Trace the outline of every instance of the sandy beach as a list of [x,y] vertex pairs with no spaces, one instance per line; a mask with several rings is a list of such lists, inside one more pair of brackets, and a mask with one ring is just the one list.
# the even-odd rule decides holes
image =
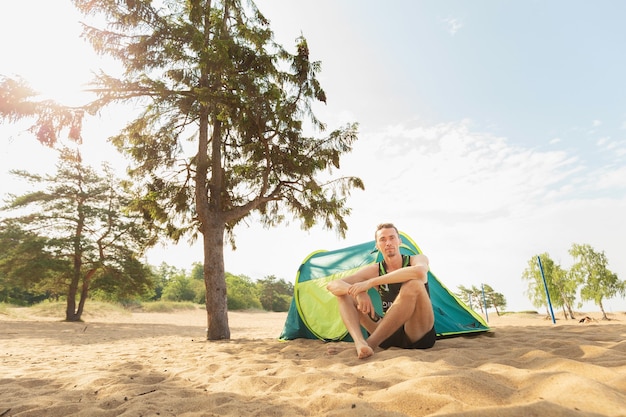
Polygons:
[[279,341],[287,313],[229,312],[231,340],[216,342],[205,341],[206,315],[202,308],[173,313],[111,313],[86,317],[84,323],[65,323],[56,318],[33,317],[20,313],[0,315],[0,417],[25,416],[361,416],[626,416],[626,313],[611,313],[611,321],[598,320],[600,314],[585,314],[594,319],[588,322],[559,319],[556,324],[536,314],[489,315],[492,331],[481,336],[440,339],[432,350],[409,351],[392,348],[366,360],[357,360],[352,344],[340,342],[338,355],[327,355],[325,342],[314,340]]

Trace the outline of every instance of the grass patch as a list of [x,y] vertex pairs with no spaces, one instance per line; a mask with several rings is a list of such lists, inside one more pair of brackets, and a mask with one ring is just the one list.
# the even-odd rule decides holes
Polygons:
[[501,317],[502,316],[507,315],[537,315],[538,313],[537,311],[531,310],[526,310],[526,311],[506,312],[500,312]]
[[[115,303],[93,300],[87,300],[82,316],[83,319],[98,317],[105,317],[111,315],[129,315],[135,312],[158,313],[171,313],[181,311],[186,311],[198,309],[201,305],[190,302],[156,301],[152,302]],[[65,301],[46,301],[29,307],[20,307],[10,304],[4,303],[0,303],[0,314],[9,317],[19,317],[26,318],[30,317],[53,318],[61,320],[65,320],[67,305]]]
[[[83,316],[105,316],[109,314],[129,314],[133,312],[168,313],[179,311],[193,310],[198,308],[198,305],[191,302],[180,302],[160,301],[136,303],[125,305],[107,302],[87,300],[83,314]],[[45,302],[36,305],[29,308],[31,314],[43,317],[65,317],[66,302]]]
[[156,301],[143,303],[142,302],[141,309],[143,312],[156,313],[169,313],[173,312],[182,311],[194,310],[198,308],[198,304],[190,302],[184,302],[162,301]]
[[89,298],[86,302],[85,309],[83,315],[92,316],[105,316],[112,313],[117,314],[124,314],[126,315],[131,313],[124,307],[120,304],[107,302],[97,301],[90,301]]
[[[119,304],[97,301],[93,301],[87,300],[84,309],[82,316],[85,317],[92,317],[105,316],[112,313],[117,314],[130,314]],[[48,301],[34,305],[28,308],[28,313],[40,317],[57,317],[61,319],[65,318],[67,305],[65,301],[52,302]]]
[[37,304],[27,308],[28,314],[40,317],[54,317],[65,318],[66,303],[61,301],[56,302],[50,301],[44,301],[44,302]]
[[16,307],[15,305],[9,304],[2,302],[0,302],[0,313],[1,315],[10,316],[11,314],[11,309]]
[[[170,313],[180,311],[186,311],[195,310],[203,306],[192,302],[155,301],[151,302],[116,303],[93,300],[87,300],[82,314],[83,318],[94,317],[105,317],[112,314],[120,315],[128,315],[134,312],[159,313]],[[28,317],[37,317],[65,319],[67,305],[65,301],[46,301],[29,307],[19,307],[20,312],[16,313],[17,306],[5,303],[0,303],[0,315],[11,317],[18,315]]]

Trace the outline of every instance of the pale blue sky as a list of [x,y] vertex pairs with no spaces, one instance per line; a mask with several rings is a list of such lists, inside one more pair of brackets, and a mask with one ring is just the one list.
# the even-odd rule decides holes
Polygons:
[[[362,176],[368,188],[349,199],[354,212],[347,220],[350,229],[345,241],[320,228],[304,233],[296,224],[266,231],[255,225],[238,229],[238,251],[226,254],[226,270],[258,278],[272,274],[293,280],[300,261],[313,250],[337,248],[371,239],[374,224],[391,220],[411,236],[431,259],[432,271],[448,286],[489,284],[508,298],[510,311],[533,308],[523,294],[527,286],[519,279],[530,258],[545,251],[566,268],[572,263],[567,252],[572,243],[587,243],[608,255],[610,269],[626,280],[626,222],[623,215],[626,210],[626,56],[624,52],[626,3],[611,1],[418,1],[320,0],[313,2],[286,0],[263,0],[256,3],[270,21],[278,42],[291,49],[301,32],[307,38],[312,58],[322,62],[321,80],[328,97],[328,105],[318,107],[317,114],[331,129],[350,121],[360,122],[360,139],[346,159],[339,174]],[[0,17],[0,74],[19,73],[53,95],[77,90],[101,64],[78,37],[77,15],[70,6],[44,0],[26,0],[3,7]],[[0,130],[6,145],[0,156],[2,166],[30,168],[37,146],[23,144],[33,139],[3,126]],[[201,248],[183,246],[150,252],[150,263],[165,262],[185,268],[201,258]],[[113,110],[88,126],[96,143],[101,143],[116,114]],[[624,299],[608,302],[609,311],[626,311]],[[94,162],[105,151],[94,150]]]

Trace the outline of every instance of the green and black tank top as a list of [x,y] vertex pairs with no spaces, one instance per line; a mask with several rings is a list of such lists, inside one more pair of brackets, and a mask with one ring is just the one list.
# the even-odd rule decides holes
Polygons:
[[[382,302],[383,313],[386,313],[393,303],[398,295],[401,287],[403,283],[393,283],[389,284],[385,284],[378,286],[378,292],[380,295]],[[386,264],[384,260],[379,263],[379,276],[385,275],[387,273],[386,268]],[[402,268],[409,266],[410,262],[410,256],[406,255],[402,255]],[[426,290],[429,295],[429,291],[428,282],[426,282],[425,285]]]

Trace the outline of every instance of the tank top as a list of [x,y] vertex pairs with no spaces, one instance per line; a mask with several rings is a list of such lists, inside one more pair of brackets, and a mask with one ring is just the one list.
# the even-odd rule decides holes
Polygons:
[[[378,287],[378,292],[381,298],[383,311],[383,314],[386,313],[393,303],[398,295],[402,285],[402,283],[393,283],[389,284],[383,284]],[[385,275],[387,273],[386,268],[386,264],[384,260],[379,263],[379,276]],[[402,268],[409,266],[410,261],[410,257],[407,255],[402,255]],[[429,291],[428,282],[426,282],[425,285],[426,290],[429,295]]]

